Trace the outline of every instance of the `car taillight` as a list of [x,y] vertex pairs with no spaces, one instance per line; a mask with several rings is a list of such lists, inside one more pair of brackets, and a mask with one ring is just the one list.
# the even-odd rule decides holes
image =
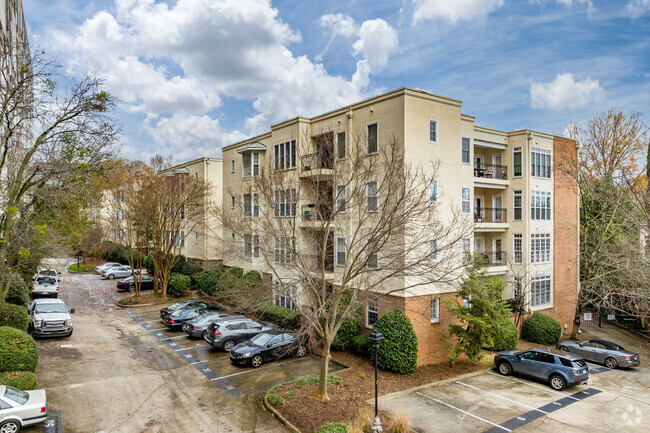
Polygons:
[[622,358],[627,359],[631,359],[635,356],[622,355],[621,354]]
[[195,329],[199,329],[199,327],[194,325],[192,325],[192,328]]
[[46,407],[42,407],[41,409],[41,413],[45,413],[46,411]]
[[119,281],[121,282],[118,282],[118,285],[123,285],[123,282]]
[[173,319],[172,319],[170,319],[170,323],[173,323],[171,324],[176,323]]
[[572,369],[571,371],[575,374],[579,374],[581,371],[582,370],[576,369]]
[[215,330],[211,333],[214,335],[221,335],[221,332],[217,330]]

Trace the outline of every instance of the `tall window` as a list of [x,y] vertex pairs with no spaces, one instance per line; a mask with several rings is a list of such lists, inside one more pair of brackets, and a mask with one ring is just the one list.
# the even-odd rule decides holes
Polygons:
[[345,159],[346,157],[346,131],[341,131],[336,134],[336,155],[337,159]]
[[551,150],[534,147],[531,147],[531,176],[541,178],[551,178]]
[[440,319],[439,314],[440,298],[433,298],[435,299],[431,299],[430,303],[431,313],[431,323],[438,323]]
[[535,307],[537,306],[546,305],[551,303],[551,276],[542,276],[538,277],[531,277],[531,306]]
[[176,246],[180,248],[184,248],[185,246],[185,235],[184,231],[179,231],[181,232],[177,232],[176,241]]
[[234,245],[235,245],[236,241],[236,237],[235,233],[231,233],[231,244]]
[[260,239],[258,234],[244,234],[244,257],[256,259],[260,257]]
[[433,143],[437,143],[437,121],[435,120],[429,120],[429,142]]
[[531,263],[546,263],[550,262],[551,252],[551,234],[531,234]]
[[531,191],[531,220],[551,220],[551,192],[543,191]]
[[376,242],[372,241],[374,242],[368,242],[367,247],[368,258],[367,263],[367,268],[370,269],[377,269],[378,267],[378,254]]
[[199,237],[198,232],[195,232],[195,244],[198,244],[199,242]]
[[336,244],[336,266],[346,266],[347,252],[346,237],[338,237]]
[[275,304],[285,308],[296,309],[295,305],[294,300],[297,300],[297,288],[295,284],[283,283],[277,280],[273,283],[274,289],[274,302]]
[[234,173],[235,171],[235,160],[233,160],[235,159],[231,160],[231,173]]
[[290,140],[290,141],[274,144],[274,154],[275,170],[282,170],[291,169],[296,167],[296,140]]
[[518,177],[522,177],[523,175],[522,149],[522,147],[514,147],[513,150],[513,177],[517,178]]
[[294,261],[294,249],[295,243],[293,238],[289,237],[275,237],[274,254],[274,261],[276,264],[293,265]]
[[367,125],[367,154],[373,154],[378,152],[378,127],[377,123]]
[[340,212],[346,212],[347,196],[346,185],[337,185],[336,194],[337,211]]
[[513,211],[514,209],[513,221],[521,221],[523,217],[522,190],[514,190],[513,193]]
[[523,239],[522,234],[513,234],[513,245],[514,263],[521,264],[523,260]]
[[438,183],[437,179],[431,179],[429,182],[429,201],[434,203],[438,201]]
[[467,164],[471,163],[470,162],[470,138],[466,137],[462,137],[461,140],[461,162]]
[[469,214],[471,211],[471,193],[470,188],[467,188],[463,187],[461,193],[461,213],[465,214]]
[[366,185],[367,212],[373,212],[377,211],[378,207],[378,181],[369,181]]
[[259,194],[255,193],[249,194],[243,194],[243,217],[259,217]]
[[366,307],[366,324],[368,327],[372,327],[377,322],[378,318],[378,312],[377,305],[375,300],[369,300]]
[[231,196],[231,208],[234,209],[235,207],[235,197],[233,196]]
[[242,177],[245,178],[253,176],[259,176],[260,172],[260,156],[259,152],[245,152],[242,156]]
[[296,217],[296,188],[290,188],[283,190],[275,190],[275,217]]
[[471,252],[471,247],[470,238],[462,238],[461,241],[461,246],[462,262],[467,265]]
[[438,241],[436,240],[430,240],[429,243],[429,258],[431,262],[437,262],[438,260]]

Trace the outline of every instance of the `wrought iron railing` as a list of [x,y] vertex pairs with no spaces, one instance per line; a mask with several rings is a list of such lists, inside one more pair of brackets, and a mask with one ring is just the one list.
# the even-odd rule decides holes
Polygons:
[[507,167],[503,165],[482,163],[475,163],[474,168],[474,177],[479,178],[497,179],[502,180],[507,180]]
[[474,221],[477,223],[503,223],[507,222],[507,209],[501,208],[474,208]]

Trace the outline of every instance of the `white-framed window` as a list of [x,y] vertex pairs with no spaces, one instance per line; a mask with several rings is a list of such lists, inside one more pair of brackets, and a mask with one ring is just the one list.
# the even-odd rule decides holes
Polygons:
[[345,237],[337,237],[336,244],[336,266],[345,266],[347,258],[347,246]]
[[232,158],[230,167],[231,173],[235,173],[235,160],[233,159]]
[[429,241],[429,260],[432,262],[437,262],[438,260],[438,241],[435,239]]
[[199,242],[199,236],[198,232],[195,232],[195,244],[198,244]]
[[369,241],[366,248],[367,248],[368,257],[367,262],[367,269],[378,269],[378,249],[375,241]]
[[522,147],[514,147],[513,150],[513,175],[512,173],[513,178],[518,178],[523,176],[523,159],[522,161],[523,156]]
[[521,190],[514,190],[513,193],[513,221],[521,221],[523,218],[523,196]]
[[462,137],[461,140],[461,163],[466,164],[470,164],[470,147],[471,141],[469,137]]
[[517,299],[518,298],[523,295],[522,290],[523,285],[522,284],[522,278],[519,278],[515,277],[513,283],[513,298]]
[[366,212],[376,212],[378,209],[378,181],[370,181],[366,183],[366,197],[367,203]]
[[551,150],[535,147],[531,147],[531,177],[551,179]]
[[438,135],[437,124],[438,122],[435,120],[431,120],[430,118],[429,123],[429,142],[432,143],[437,143],[437,133]]
[[260,239],[259,234],[244,234],[244,257],[249,258],[256,259],[260,257]]
[[461,252],[462,260],[463,264],[467,264],[469,260],[469,257],[471,253],[471,239],[469,238],[462,238],[461,241]]
[[236,204],[236,200],[234,196],[231,196],[231,209],[234,209]]
[[515,264],[521,264],[523,261],[523,238],[522,234],[513,234],[513,259]]
[[376,300],[372,299],[367,302],[366,308],[366,327],[372,327],[377,322],[378,318],[378,312]]
[[549,263],[551,259],[551,234],[531,234],[531,263]]
[[235,233],[231,233],[231,244],[234,245],[235,245],[236,241],[236,237]]
[[296,139],[284,142],[275,144],[274,147],[274,161],[276,170],[283,170],[292,169],[296,167]]
[[116,220],[123,220],[124,211],[121,209],[115,209],[115,216]]
[[340,213],[346,213],[347,195],[346,185],[337,185],[336,192],[336,201],[337,211]]
[[531,277],[531,306],[534,307],[550,304],[551,302],[551,276],[541,276],[537,277]]
[[429,182],[429,201],[435,203],[438,201],[438,180],[436,179],[431,179]]
[[551,192],[547,191],[531,191],[531,220],[551,220]]
[[471,213],[471,192],[470,188],[462,187],[461,190],[461,213],[463,214],[467,214]]
[[463,306],[468,309],[471,308],[471,294],[468,294],[467,296],[463,298]]
[[295,239],[290,237],[275,237],[274,254],[274,261],[276,264],[293,265],[294,261]]
[[242,176],[243,178],[259,176],[260,172],[260,152],[245,152],[242,156]]
[[373,154],[378,153],[378,123],[373,123],[366,126],[367,130],[367,154]]
[[336,158],[340,160],[341,159],[345,159],[346,157],[346,131],[340,131],[336,133]]
[[440,304],[440,298],[435,298],[430,300],[431,318],[430,316],[431,323],[438,323],[440,320],[439,310]]
[[176,246],[179,248],[184,248],[185,246],[185,235],[184,231],[179,231],[181,232],[177,232],[176,239]]
[[296,188],[289,188],[282,190],[275,190],[275,217],[296,217]]
[[255,193],[243,194],[243,216],[248,218],[253,217],[259,217],[259,194]]
[[274,303],[279,306],[286,308],[292,309],[296,309],[295,302],[293,301],[297,300],[297,285],[290,283],[281,283],[280,281],[276,280],[273,285],[274,287]]

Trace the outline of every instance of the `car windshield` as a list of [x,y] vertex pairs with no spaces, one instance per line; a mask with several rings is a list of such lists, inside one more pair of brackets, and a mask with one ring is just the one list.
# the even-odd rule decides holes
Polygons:
[[27,402],[29,398],[29,394],[16,388],[10,386],[6,386],[4,397],[5,397],[21,405]]
[[251,343],[252,343],[257,346],[264,346],[275,336],[272,334],[262,333],[257,335],[251,339]]
[[186,310],[178,310],[174,312],[170,315],[173,317],[178,317],[182,315],[185,311]]
[[36,313],[67,313],[68,311],[65,305],[61,303],[42,303],[36,305],[35,310]]
[[186,303],[176,303],[178,304],[174,304],[168,308],[168,310],[173,311],[179,310],[179,309],[184,307],[185,305],[186,307]]

